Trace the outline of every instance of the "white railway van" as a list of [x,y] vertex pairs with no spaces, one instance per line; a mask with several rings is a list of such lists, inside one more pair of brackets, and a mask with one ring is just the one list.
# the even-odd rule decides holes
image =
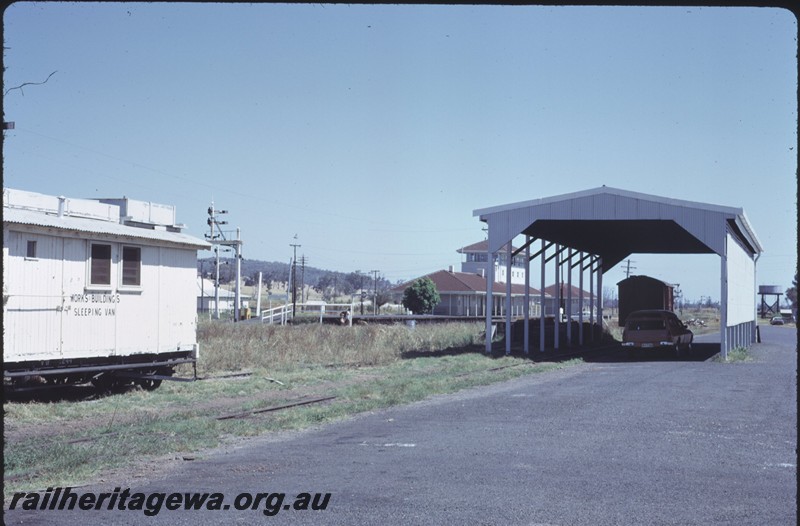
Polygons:
[[173,375],[176,364],[197,362],[199,349],[196,339],[196,251],[210,247],[206,241],[181,233],[183,226],[176,223],[175,207],[127,199],[74,199],[3,189],[3,349],[4,387],[20,388],[34,384],[55,385],[90,382],[103,386],[135,382],[151,390]]

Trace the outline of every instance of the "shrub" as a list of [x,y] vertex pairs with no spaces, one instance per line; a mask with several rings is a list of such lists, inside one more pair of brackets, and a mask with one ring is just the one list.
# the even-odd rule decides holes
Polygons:
[[440,296],[433,281],[427,277],[416,279],[409,287],[405,289],[402,302],[403,306],[410,310],[416,314],[427,314],[432,312],[435,307],[441,300]]

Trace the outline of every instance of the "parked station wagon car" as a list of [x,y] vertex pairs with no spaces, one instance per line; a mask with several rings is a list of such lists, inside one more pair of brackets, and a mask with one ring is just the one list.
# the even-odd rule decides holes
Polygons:
[[622,346],[637,349],[668,347],[674,348],[678,353],[681,348],[691,349],[693,334],[673,312],[665,310],[639,310],[628,315],[623,332]]

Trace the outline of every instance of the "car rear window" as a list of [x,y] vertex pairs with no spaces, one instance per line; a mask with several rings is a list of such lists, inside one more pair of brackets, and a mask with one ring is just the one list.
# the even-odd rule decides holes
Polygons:
[[629,320],[626,325],[627,329],[632,330],[660,330],[665,329],[665,321],[662,319],[635,319],[633,320]]

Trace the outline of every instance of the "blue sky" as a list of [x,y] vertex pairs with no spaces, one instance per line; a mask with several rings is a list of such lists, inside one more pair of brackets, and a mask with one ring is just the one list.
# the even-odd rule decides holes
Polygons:
[[[4,13],[5,89],[52,76],[46,84],[9,91],[4,98],[5,120],[16,122],[3,141],[4,186],[51,194],[78,197],[127,197],[176,205],[178,217],[199,238],[205,233],[208,204],[229,210],[230,227],[241,227],[245,258],[289,261],[294,234],[310,266],[345,271],[378,269],[392,282],[460,264],[457,248],[485,238],[474,209],[573,192],[605,185],[662,196],[743,208],[766,250],[758,263],[758,283],[790,286],[796,264],[797,21],[789,11],[769,8],[344,5],[306,4],[13,3]],[[687,298],[719,297],[719,259],[715,256],[660,256],[632,255],[636,272],[680,284]],[[620,266],[606,273],[605,284],[613,284],[625,276]]]

